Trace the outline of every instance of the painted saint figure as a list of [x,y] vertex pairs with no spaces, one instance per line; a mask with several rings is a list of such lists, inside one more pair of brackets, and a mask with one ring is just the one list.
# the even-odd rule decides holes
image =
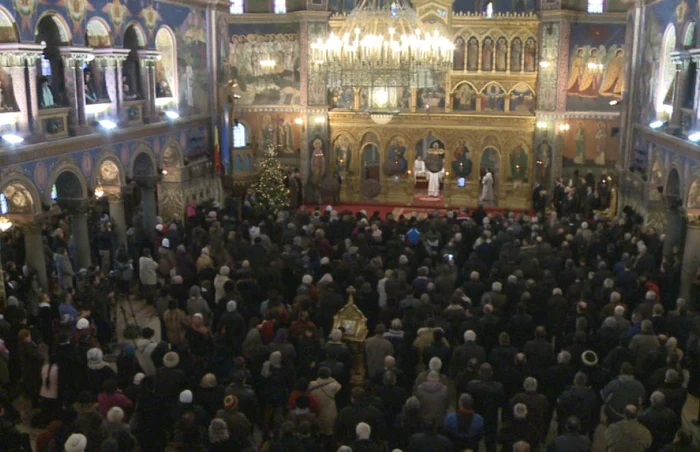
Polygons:
[[453,58],[453,69],[459,71],[464,70],[465,60],[465,43],[463,37],[458,37],[455,43]]
[[482,53],[482,58],[481,67],[482,71],[491,71],[493,68],[493,42],[491,38],[487,37],[484,41]]
[[467,70],[472,71],[478,71],[478,61],[479,47],[478,40],[474,37],[470,38],[468,43],[467,58]]
[[569,95],[579,95],[584,69],[584,50],[581,48],[577,48],[576,54],[571,63],[569,71],[569,78],[567,86],[567,91]]
[[466,145],[464,140],[460,140],[458,145],[453,154],[452,169],[453,173],[457,176],[462,177],[467,177],[471,174],[472,168],[472,162],[469,158],[469,150]]
[[505,38],[502,37],[497,40],[496,47],[496,60],[495,67],[496,71],[506,71],[507,67],[507,43]]
[[323,147],[323,141],[319,138],[315,138],[312,144],[313,148],[312,152],[311,163],[312,180],[315,184],[319,184],[323,178],[325,174],[325,155]]
[[616,50],[613,59],[608,63],[601,87],[599,92],[601,96],[621,98],[622,92],[624,85],[624,50],[621,48]]
[[536,69],[536,52],[537,52],[535,40],[532,38],[528,38],[525,43],[524,52],[524,72],[534,72]]
[[394,170],[393,172],[396,173],[402,174],[406,172],[408,168],[407,165],[407,161],[405,157],[406,151],[406,146],[402,143],[400,139],[396,138],[390,143],[389,150],[387,156],[387,160],[389,164],[391,164]]
[[605,152],[607,136],[607,128],[604,122],[601,121],[597,123],[596,135],[595,133],[596,148],[594,160],[594,164],[602,166],[605,165],[606,157]]
[[511,44],[510,65],[510,72],[520,72],[522,69],[522,41],[518,38],[514,38]]
[[601,85],[602,73],[599,67],[600,61],[598,54],[598,49],[594,48],[589,51],[591,52],[583,69],[583,73],[579,89],[579,97],[594,98],[599,96],[599,90]]
[[573,158],[575,164],[581,165],[585,163],[585,152],[586,144],[585,131],[583,123],[579,123],[577,130],[574,137],[575,148],[574,159]]

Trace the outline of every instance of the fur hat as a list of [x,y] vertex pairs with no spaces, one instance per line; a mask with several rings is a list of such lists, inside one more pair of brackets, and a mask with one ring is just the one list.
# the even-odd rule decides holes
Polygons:
[[189,404],[191,404],[193,400],[193,395],[192,391],[188,390],[185,390],[180,393],[179,398],[180,403]]
[[312,284],[313,280],[312,276],[307,274],[305,275],[304,275],[302,279],[302,283],[308,285]]
[[237,307],[237,302],[234,300],[230,300],[227,304],[227,312],[231,312],[236,311]]
[[330,259],[328,257],[324,257],[320,260],[320,264],[322,265],[326,265],[330,263]]
[[179,357],[177,353],[172,351],[169,352],[164,355],[163,359],[163,363],[165,367],[170,368],[174,368],[178,366],[179,362]]
[[223,276],[229,276],[230,272],[230,268],[227,266],[222,266],[221,268],[220,266],[219,274]]
[[107,421],[111,423],[121,423],[124,419],[125,414],[122,408],[115,406],[109,409],[106,416]]
[[83,319],[78,320],[76,327],[79,330],[84,330],[88,328],[89,328],[90,324],[88,320],[83,318]]
[[84,435],[75,433],[69,436],[67,440],[64,445],[65,452],[83,452],[87,445],[87,439]]
[[476,341],[476,338],[477,336],[475,332],[471,330],[466,330],[463,336],[465,342],[471,342]]

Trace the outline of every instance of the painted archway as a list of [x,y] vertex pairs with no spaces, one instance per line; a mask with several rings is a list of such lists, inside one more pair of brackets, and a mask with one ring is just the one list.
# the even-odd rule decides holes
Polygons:
[[5,214],[18,214],[29,215],[40,214],[42,211],[42,206],[40,194],[36,187],[29,179],[22,175],[18,174],[12,174],[3,178],[3,183],[0,187],[0,192],[4,198],[4,202],[0,204],[0,213]]
[[4,7],[0,5],[0,42],[6,43],[9,42],[19,42],[19,34],[17,25],[14,19],[12,14]]
[[65,161],[56,165],[51,172],[44,195],[45,202],[50,205],[55,200],[69,200],[86,199],[88,195],[88,184],[81,171],[73,162]]
[[159,53],[160,59],[156,61],[156,98],[172,98],[177,99],[178,88],[177,55],[177,42],[173,32],[168,26],[162,26],[158,31],[155,38],[155,48]]

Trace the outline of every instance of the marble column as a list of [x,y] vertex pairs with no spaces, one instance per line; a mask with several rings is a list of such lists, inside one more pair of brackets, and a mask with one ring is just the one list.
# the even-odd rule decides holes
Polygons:
[[41,223],[34,222],[24,226],[23,230],[25,249],[32,251],[26,253],[26,261],[29,266],[36,271],[37,276],[37,280],[42,289],[48,292],[49,288],[45,256],[43,252],[44,248]]
[[84,93],[78,93],[77,90],[78,90],[76,77],[76,60],[69,54],[62,56],[64,72],[64,95],[67,101],[67,105],[70,109],[68,116],[68,126],[71,133],[75,134],[80,125],[79,117],[78,116],[80,99],[83,99],[84,104]]
[[37,61],[40,57],[37,55],[27,62],[28,81],[28,85],[27,89],[29,94],[29,120],[32,131],[35,134],[43,133],[41,122],[39,116],[39,99],[37,69]]
[[86,126],[86,111],[85,107],[86,103],[85,90],[85,82],[82,67],[82,60],[76,60],[75,65],[76,97],[77,110],[76,115],[79,126]]
[[139,52],[139,61],[140,69],[139,73],[140,81],[140,90],[144,100],[143,109],[143,117],[146,122],[153,122],[157,112],[155,106],[155,70],[154,57],[147,53],[143,53]]
[[141,186],[141,205],[143,217],[143,226],[145,231],[149,237],[152,236],[156,223],[157,210],[156,191],[156,187],[145,186]]
[[119,245],[126,245],[127,241],[126,236],[126,225],[124,203],[121,193],[111,193],[107,194],[109,206],[109,214],[115,225],[115,231]]
[[687,300],[691,301],[693,307],[697,309],[698,307],[697,301],[693,302],[691,299],[691,288],[695,281],[695,277],[700,264],[700,221],[697,217],[688,222],[683,253],[681,276],[681,288],[680,295]]
[[76,260],[78,265],[78,269],[87,268],[91,265],[91,254],[89,234],[87,219],[87,214],[83,211],[80,211],[71,213],[71,232],[75,240],[76,252]]

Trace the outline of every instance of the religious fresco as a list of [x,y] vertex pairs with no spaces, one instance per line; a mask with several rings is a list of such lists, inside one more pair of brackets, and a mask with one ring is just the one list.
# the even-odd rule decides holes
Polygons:
[[452,105],[454,110],[467,111],[475,111],[478,97],[478,93],[474,87],[474,86],[467,82],[464,82],[456,87],[453,93]]
[[14,88],[11,76],[2,68],[0,68],[0,113],[5,112],[18,111],[18,108],[15,97]]
[[296,153],[301,146],[301,133],[298,125],[294,122],[300,115],[291,113],[247,113],[243,112],[237,115],[238,120],[242,122],[247,126],[251,144],[253,148],[261,151],[268,149],[271,145],[286,154]]
[[386,153],[386,160],[383,165],[385,174],[389,175],[404,174],[408,170],[407,149],[408,149],[406,141],[401,137],[393,137],[391,140]]
[[613,166],[618,157],[619,147],[619,133],[613,133],[613,128],[619,128],[619,121],[609,121],[597,119],[572,119],[569,124],[571,128],[563,136],[563,166],[606,167]]
[[535,108],[535,94],[533,89],[525,83],[522,82],[515,85],[510,92],[509,109],[512,112],[532,113]]
[[441,86],[435,89],[431,88],[419,89],[417,99],[417,108],[444,108],[445,106],[446,96],[444,88]]
[[[238,81],[240,98],[236,103],[241,106],[252,105],[298,105],[301,101],[300,83],[299,28],[299,24],[254,25],[230,24],[230,36],[227,63],[230,67],[232,76]],[[260,62],[268,62],[267,66]]]
[[344,88],[338,88],[330,90],[330,100],[332,108],[354,109],[355,91],[352,87],[346,87]]
[[469,38],[466,53],[467,51],[467,58],[466,69],[470,71],[474,71],[478,70],[479,64],[479,50],[480,46],[479,41],[476,37]]
[[482,89],[480,101],[481,101],[481,111],[486,112],[501,112],[505,110],[505,102],[506,92],[500,84],[495,82],[488,84]]
[[527,151],[523,144],[518,144],[515,148],[510,151],[509,155],[510,167],[509,180],[514,181],[527,182],[529,177],[529,164]]
[[495,62],[494,66],[496,71],[506,71],[508,66],[508,43],[505,37],[501,37],[496,40],[495,51]]
[[[522,13],[534,11],[536,6],[535,0],[492,0],[493,7],[495,12],[509,12]],[[454,12],[461,13],[472,13],[482,10],[481,6],[484,1],[476,0],[454,0],[452,8]]]
[[311,157],[310,162],[310,182],[316,185],[320,184],[327,172],[326,151],[325,141],[320,136],[316,136],[311,141],[310,146],[310,153]]
[[481,60],[481,71],[492,71],[494,67],[494,42],[492,38],[487,36],[483,41],[482,45]]
[[[327,105],[328,101],[328,94],[325,81],[323,78],[323,74],[313,68],[316,63],[312,57],[313,53],[312,46],[308,46],[308,64],[311,66],[308,70],[308,83],[307,96],[309,105]],[[307,25],[308,29],[307,34],[308,38],[308,42],[315,42],[319,39],[323,39],[327,33],[327,22],[312,22]]]
[[620,24],[608,24],[604,25],[596,24],[577,23],[571,24],[570,47],[570,59],[567,84],[567,109],[575,111],[597,111],[614,109],[609,105],[610,99],[621,99],[625,75],[624,42],[625,26]]
[[464,38],[459,37],[454,41],[453,62],[453,70],[458,71],[465,70],[465,60],[466,44]]
[[[209,108],[210,74],[207,68],[206,20],[204,11],[191,10],[180,25],[174,29],[177,42],[177,59],[179,82],[180,108],[195,113],[208,112]],[[172,6],[173,10],[178,7]],[[170,14],[171,9],[167,9]]]
[[520,72],[522,69],[523,44],[520,38],[516,37],[511,41],[510,54],[510,72]]
[[346,135],[342,135],[335,139],[333,148],[334,154],[335,170],[343,174],[352,173],[352,162],[353,158],[351,141]]

